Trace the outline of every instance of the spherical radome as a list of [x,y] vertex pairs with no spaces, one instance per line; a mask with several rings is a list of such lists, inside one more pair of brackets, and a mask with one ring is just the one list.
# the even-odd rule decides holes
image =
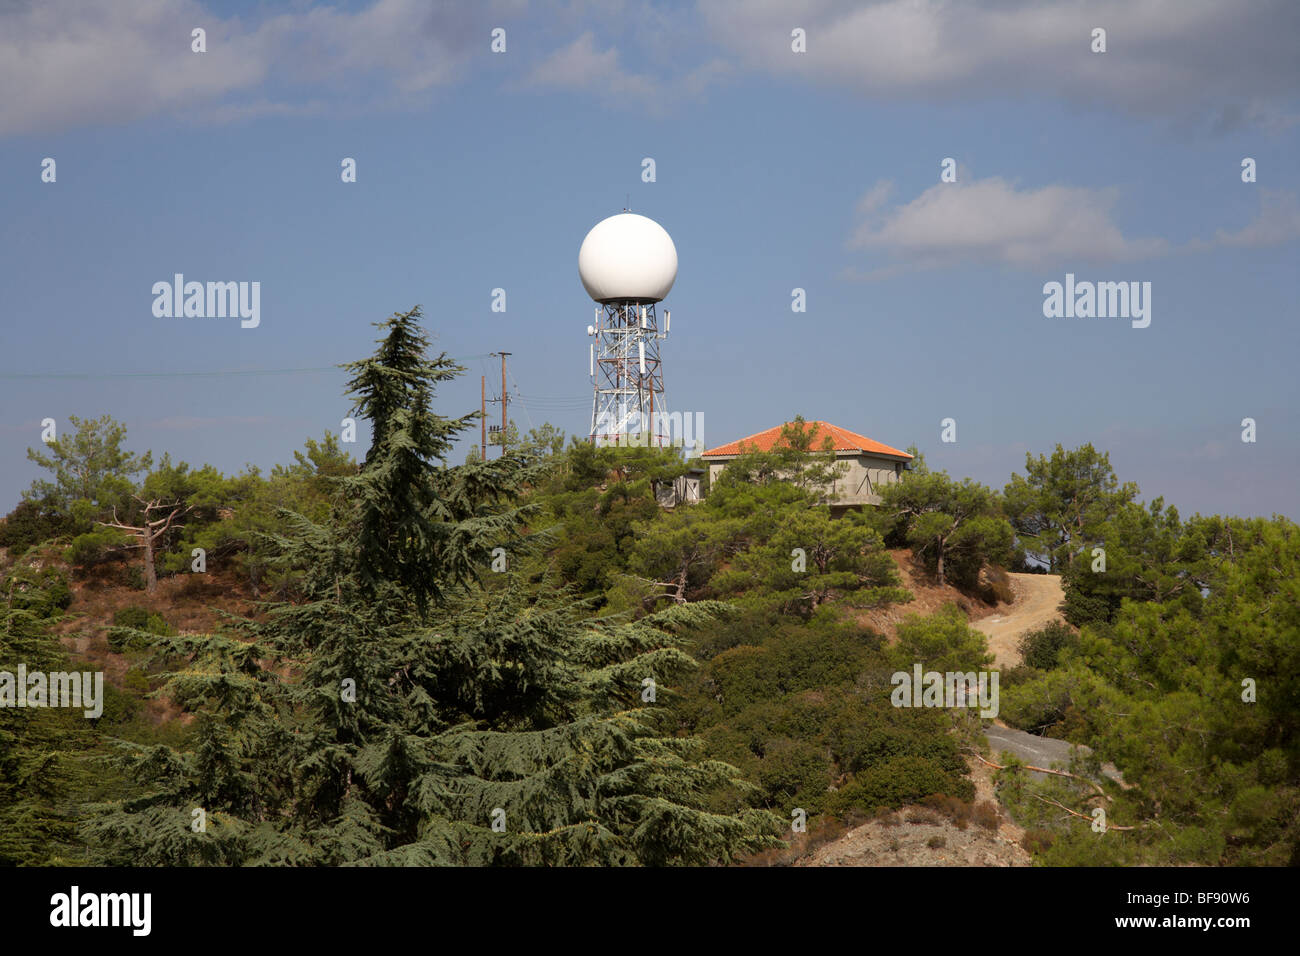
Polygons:
[[665,298],[674,284],[677,272],[677,254],[672,240],[663,227],[649,218],[631,213],[622,213],[602,220],[589,231],[580,248],[578,262],[580,278],[588,294],[598,302],[623,301],[655,302]]

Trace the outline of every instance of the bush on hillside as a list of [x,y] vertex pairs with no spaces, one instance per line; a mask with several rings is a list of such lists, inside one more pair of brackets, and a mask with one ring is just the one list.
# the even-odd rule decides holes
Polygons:
[[1042,627],[1024,634],[1019,642],[1018,647],[1024,664],[1041,670],[1050,670],[1056,668],[1060,662],[1060,653],[1064,648],[1078,646],[1079,638],[1069,626],[1060,622],[1050,622]]
[[65,554],[66,560],[75,567],[83,570],[99,564],[108,559],[114,551],[127,543],[127,536],[113,528],[99,528],[74,537]]
[[109,648],[119,653],[129,648],[138,648],[146,646],[147,642],[139,632],[162,636],[170,636],[177,633],[165,620],[161,614],[152,613],[143,607],[132,605],[119,610],[114,614],[113,625],[109,632],[108,640]]
[[53,617],[72,603],[72,594],[65,577],[57,568],[48,567],[39,569],[23,563],[12,570],[3,583],[4,597],[13,609],[26,611],[41,619]]
[[774,807],[799,806],[810,812],[818,812],[825,798],[829,783],[827,763],[821,748],[810,742],[788,738],[781,738],[767,742],[766,751],[757,771],[758,781]]
[[22,502],[10,512],[0,524],[0,547],[9,548],[15,554],[20,554],[28,548],[67,533],[70,529],[70,518],[47,503],[27,500]]
[[933,794],[944,794],[965,801],[973,801],[976,789],[971,781],[946,772],[936,761],[916,756],[902,756],[873,766],[856,775],[850,782],[831,797],[827,809],[838,814],[854,809],[873,811],[880,808],[897,809],[905,804],[918,802]]

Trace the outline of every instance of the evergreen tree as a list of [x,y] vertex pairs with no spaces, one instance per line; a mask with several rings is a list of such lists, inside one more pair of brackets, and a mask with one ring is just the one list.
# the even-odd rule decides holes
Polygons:
[[[94,742],[83,712],[61,708],[19,708],[0,706],[0,866],[27,865],[45,866],[81,862],[76,825],[77,796],[82,792],[86,774],[79,761]],[[47,618],[63,601],[18,579],[13,571],[5,581],[0,603],[0,669],[14,676],[21,662],[29,673],[69,670],[65,655],[56,637],[49,630]],[[27,688],[15,686],[14,693],[27,694]]]
[[865,516],[854,511],[834,520],[827,506],[819,505],[788,510],[769,540],[738,555],[730,568],[716,576],[711,585],[721,592],[747,591],[746,601],[806,618],[836,596],[849,606],[865,608],[912,600],[909,592],[903,588],[895,564],[884,548],[883,541]]
[[1078,554],[1100,540],[1100,526],[1123,505],[1136,497],[1138,489],[1133,483],[1120,484],[1110,464],[1108,454],[1099,452],[1089,443],[1067,452],[1059,443],[1051,457],[1026,455],[1026,475],[1013,474],[1004,492],[1006,512],[1025,551],[1057,572],[1072,565]]
[[[706,794],[736,782],[734,767],[701,759],[697,741],[675,738],[662,708],[667,688],[692,662],[679,648],[681,630],[707,623],[713,605],[676,607],[636,622],[590,618],[587,607],[511,570],[486,574],[488,565],[531,548],[517,491],[532,478],[528,465],[509,457],[448,468],[445,456],[474,415],[449,420],[432,411],[436,386],[462,371],[444,355],[430,361],[418,308],[386,320],[375,356],[351,365],[350,396],[371,426],[372,444],[358,473],[337,477],[334,512],[324,523],[286,512],[287,532],[277,538],[281,561],[303,575],[295,601],[268,604],[261,619],[234,621],[228,634],[153,639],[162,651],[190,655],[192,665],[171,675],[163,690],[199,715],[198,745],[191,751],[128,748],[125,758],[150,787],[140,798],[102,806],[89,830],[105,862],[144,864],[653,864],[717,862],[772,844],[777,821],[756,809],[721,815],[704,810]],[[190,826],[203,809],[203,832]]]
[[905,542],[926,565],[936,573],[939,583],[944,585],[950,578],[958,585],[969,587],[975,584],[984,563],[1006,566],[1012,555],[1013,530],[1001,516],[996,493],[969,478],[957,483],[943,471],[934,472],[924,467],[902,481],[884,486],[881,491],[881,507],[877,521],[885,526],[891,536]]
[[125,451],[121,446],[126,436],[126,427],[106,414],[95,420],[68,416],[74,434],[48,442],[44,451],[27,449],[28,459],[53,473],[54,482],[38,478],[24,495],[25,500],[45,502],[65,513],[72,513],[74,505],[81,501],[85,515],[93,516],[105,513],[115,505],[125,503],[134,487],[132,476],[150,468],[152,457],[149,452],[139,455]]
[[1146,513],[1154,526],[1143,550],[1123,550],[1120,570],[1130,588],[1141,587],[1141,596],[1122,595],[1112,621],[1087,622],[1078,639],[1061,647],[1056,669],[1007,685],[1002,694],[1002,717],[1026,729],[1070,720],[1070,740],[1090,745],[1101,759],[1113,761],[1124,775],[1125,787],[1109,787],[1107,813],[1112,822],[1138,828],[1098,841],[1085,824],[1055,846],[1045,861],[1060,864],[1134,862],[1269,865],[1296,865],[1300,860],[1300,683],[1300,529],[1288,519],[1193,518],[1184,528],[1184,544],[1166,547],[1166,516],[1157,500]]

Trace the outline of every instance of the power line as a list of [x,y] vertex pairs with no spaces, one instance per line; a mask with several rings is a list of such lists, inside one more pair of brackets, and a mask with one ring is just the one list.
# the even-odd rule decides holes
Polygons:
[[[116,372],[38,372],[32,373],[0,372],[0,380],[67,379],[157,378],[182,378],[236,375],[281,375],[315,373],[342,370],[340,365],[331,366],[271,369],[229,369],[186,371]],[[454,361],[488,358],[496,353],[485,353],[481,355],[448,356]]]
[[531,430],[535,430],[536,427],[531,417],[528,407],[519,390],[517,379],[511,374],[510,379],[515,382],[516,396],[518,401],[522,405]]
[[18,373],[0,372],[0,379],[85,379],[108,378],[161,378],[236,375],[272,375],[309,373],[339,370],[337,366],[279,369],[223,370],[172,372],[56,372]]

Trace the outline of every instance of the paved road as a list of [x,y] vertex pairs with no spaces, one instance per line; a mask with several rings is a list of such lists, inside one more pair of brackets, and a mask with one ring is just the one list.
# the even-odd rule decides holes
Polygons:
[[[998,724],[994,724],[985,728],[984,732],[989,742],[994,761],[999,752],[1008,751],[1029,764],[1052,769],[1067,770],[1072,744],[1062,740],[1034,735]],[[1102,765],[1102,773],[1122,784],[1122,777],[1112,763]],[[1045,779],[1048,775],[1033,772],[1035,778]],[[1089,748],[1081,746],[1080,751],[1085,754],[1091,753]]]

